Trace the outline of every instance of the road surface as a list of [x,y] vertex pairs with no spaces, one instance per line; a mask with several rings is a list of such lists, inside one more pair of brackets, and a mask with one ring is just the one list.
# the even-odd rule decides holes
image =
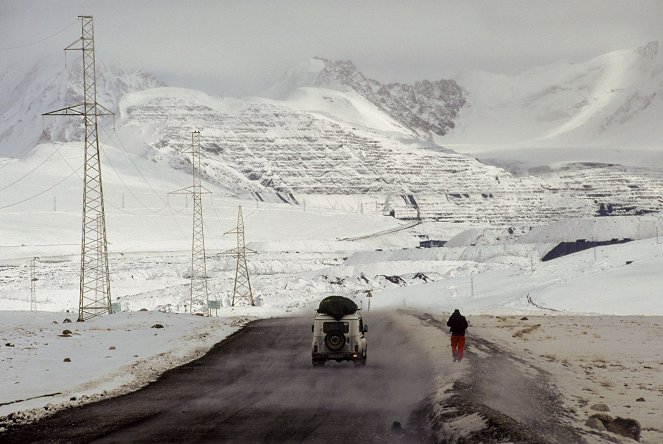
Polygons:
[[[255,321],[216,346],[203,358],[167,372],[155,382],[136,392],[82,407],[65,410],[35,423],[13,428],[0,435],[2,442],[202,442],[334,441],[339,442],[431,442],[427,418],[430,408],[425,399],[433,390],[433,371],[425,353],[414,347],[414,339],[399,329],[390,314],[368,313],[363,316],[369,327],[367,367],[357,367],[349,362],[330,362],[324,367],[312,367],[310,355],[312,312],[310,318],[286,318]],[[395,420],[402,424],[401,431],[394,427]]]

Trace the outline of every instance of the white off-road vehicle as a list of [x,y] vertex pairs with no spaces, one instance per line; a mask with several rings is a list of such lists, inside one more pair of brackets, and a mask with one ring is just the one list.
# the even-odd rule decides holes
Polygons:
[[324,365],[327,360],[335,360],[339,362],[345,360],[353,361],[357,365],[365,365],[367,357],[367,342],[364,335],[368,330],[356,305],[352,300],[339,296],[330,296],[321,302],[314,318],[314,323],[312,327],[313,334],[312,351],[312,362],[313,366]]

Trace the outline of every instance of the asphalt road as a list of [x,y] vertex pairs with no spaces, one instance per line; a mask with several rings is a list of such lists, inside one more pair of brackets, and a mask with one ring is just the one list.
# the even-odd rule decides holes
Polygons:
[[[415,340],[399,329],[387,314],[365,313],[363,318],[369,327],[367,366],[358,368],[351,362],[330,362],[324,367],[312,367],[310,355],[312,313],[310,318],[286,318],[256,321],[217,345],[203,358],[167,372],[155,382],[136,392],[90,405],[66,410],[35,423],[13,428],[0,435],[0,442],[15,442],[253,442],[307,441],[316,442],[426,442],[431,441],[426,419],[429,409],[425,398],[433,391],[433,373],[425,355],[414,346]],[[402,424],[402,431],[393,429],[394,420]]]

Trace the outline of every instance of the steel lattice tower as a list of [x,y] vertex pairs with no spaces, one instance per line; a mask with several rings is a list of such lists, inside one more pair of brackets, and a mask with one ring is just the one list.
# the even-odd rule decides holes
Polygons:
[[209,314],[209,302],[207,282],[206,259],[204,236],[203,212],[201,194],[210,192],[201,185],[200,170],[200,132],[195,130],[192,134],[192,139],[191,150],[185,153],[192,154],[193,185],[189,187],[173,192],[173,194],[191,194],[193,198],[193,221],[192,244],[191,276],[190,293],[190,313],[201,312]]
[[255,253],[255,251],[245,248],[245,242],[244,225],[242,211],[242,207],[239,205],[237,227],[233,230],[227,232],[224,234],[237,234],[237,247],[227,251],[221,254],[228,255],[232,255],[236,257],[236,270],[235,279],[231,306],[235,306],[236,302],[243,301],[252,306],[255,306],[253,298],[246,258],[247,253]]
[[81,254],[79,312],[78,321],[83,321],[111,312],[111,299],[106,230],[98,131],[98,116],[113,114],[108,110],[96,102],[96,78],[93,16],[79,16],[82,23],[82,33],[80,39],[68,46],[65,50],[82,50],[83,72],[83,103],[60,109],[43,115],[70,115],[83,116],[85,131],[83,210]]

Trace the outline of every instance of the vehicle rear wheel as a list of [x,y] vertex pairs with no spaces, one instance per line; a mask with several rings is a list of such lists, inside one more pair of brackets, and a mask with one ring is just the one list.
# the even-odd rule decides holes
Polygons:
[[325,337],[325,344],[330,350],[334,351],[338,351],[342,349],[345,344],[345,337],[343,333],[336,331],[334,332],[329,332]]
[[326,361],[323,359],[313,359],[312,361],[312,365],[315,366],[324,366]]

